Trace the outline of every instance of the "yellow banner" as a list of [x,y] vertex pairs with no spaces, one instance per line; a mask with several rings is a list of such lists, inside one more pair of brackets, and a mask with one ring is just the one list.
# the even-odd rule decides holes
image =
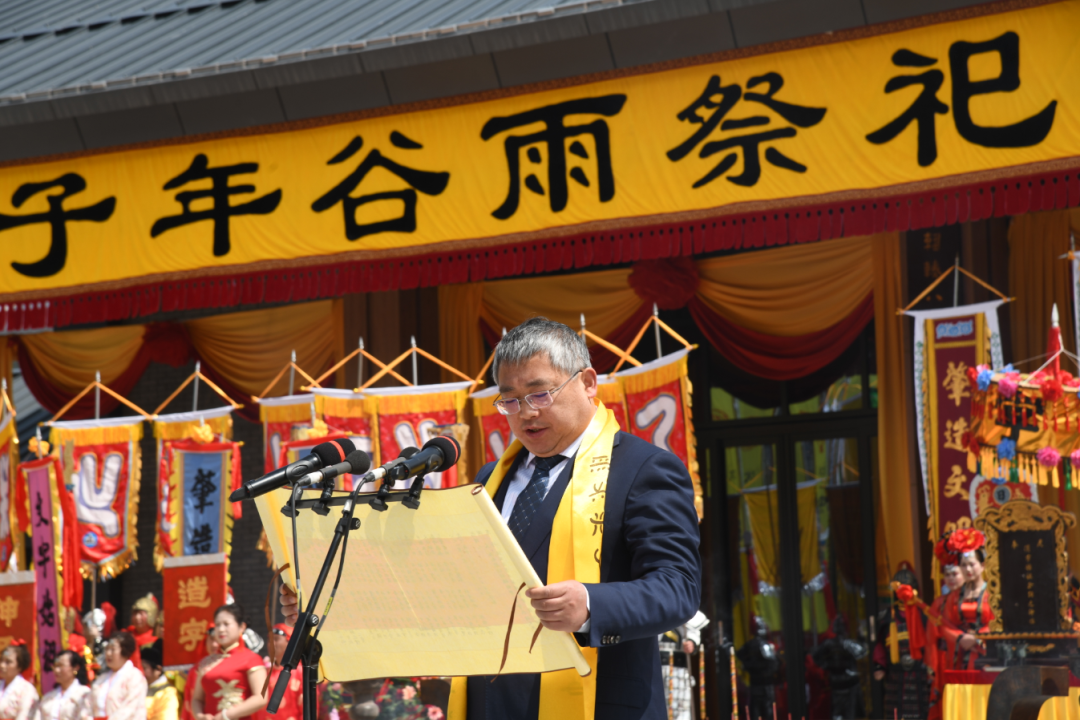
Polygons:
[[626,219],[672,219],[736,204],[862,191],[1080,156],[1080,85],[1067,69],[1080,41],[1080,1],[1075,0],[807,48],[636,75],[471,103],[317,126],[284,126],[280,131],[97,154],[5,168],[0,177],[0,294],[61,288],[239,266],[263,270],[284,259],[345,255],[356,260],[503,243]]

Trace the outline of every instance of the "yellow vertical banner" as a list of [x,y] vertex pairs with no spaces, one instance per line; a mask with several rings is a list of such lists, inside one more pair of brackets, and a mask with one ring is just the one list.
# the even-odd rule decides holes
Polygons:
[[156,416],[153,422],[154,434],[158,441],[157,510],[154,555],[155,568],[161,573],[166,558],[219,553],[230,554],[234,518],[241,516],[242,510],[239,503],[229,503],[226,499],[242,478],[240,444],[231,441],[232,429],[231,406],[212,410]]

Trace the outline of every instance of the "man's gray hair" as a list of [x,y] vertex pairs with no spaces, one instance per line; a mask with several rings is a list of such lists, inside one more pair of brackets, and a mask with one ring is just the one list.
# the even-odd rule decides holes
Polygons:
[[518,365],[541,353],[546,354],[552,366],[557,370],[568,375],[592,366],[589,352],[585,342],[573,329],[563,324],[539,316],[528,320],[509,331],[496,346],[492,366],[492,376],[497,386],[499,368],[503,365]]

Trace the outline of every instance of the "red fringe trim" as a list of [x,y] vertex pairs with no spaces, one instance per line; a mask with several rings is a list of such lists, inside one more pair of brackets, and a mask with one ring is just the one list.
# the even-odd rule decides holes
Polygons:
[[530,275],[668,257],[761,248],[892,231],[907,231],[1038,211],[1070,208],[1080,205],[1080,171],[1072,170],[996,181],[890,198],[818,205],[801,209],[779,210],[589,234],[452,253],[433,253],[411,257],[196,279],[0,305],[0,328],[8,333],[143,318],[161,312],[201,309],[227,309],[242,305],[309,301],[362,292],[408,289]]

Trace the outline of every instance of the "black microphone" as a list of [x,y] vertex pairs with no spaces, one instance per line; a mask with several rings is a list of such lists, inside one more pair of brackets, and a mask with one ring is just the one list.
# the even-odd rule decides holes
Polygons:
[[391,461],[386,463],[367,474],[363,479],[364,483],[376,481],[385,477],[389,474],[392,469],[402,464],[407,460],[421,451],[417,448],[413,447],[406,447],[400,451],[399,457]]
[[254,480],[247,481],[237,490],[230,495],[230,502],[237,502],[259,496],[278,488],[291,484],[305,475],[330,465],[344,461],[349,454],[355,450],[353,442],[346,437],[322,443],[313,448],[309,454],[296,461]]
[[354,450],[346,457],[345,461],[307,474],[298,481],[295,485],[306,487],[324,482],[335,478],[343,474],[355,474],[362,475],[367,472],[371,464],[369,455],[361,450]]
[[436,436],[428,441],[419,452],[401,462],[394,464],[387,469],[386,476],[390,481],[398,481],[426,473],[444,471],[456,464],[460,456],[460,446],[456,440],[451,437],[443,436]]

